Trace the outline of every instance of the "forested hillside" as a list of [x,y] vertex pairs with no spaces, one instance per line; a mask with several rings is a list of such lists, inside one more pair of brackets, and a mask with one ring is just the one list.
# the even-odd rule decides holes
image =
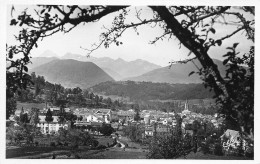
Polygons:
[[203,84],[173,84],[163,83],[141,82],[137,82],[129,81],[121,82],[123,81],[119,82],[104,82],[94,86],[89,89],[93,91],[93,92],[100,93],[102,93],[106,95],[116,95],[124,97],[128,97],[132,100],[155,100],[160,99],[158,100],[177,99],[197,99],[212,98],[214,94],[214,93],[209,91],[209,90],[204,88]]

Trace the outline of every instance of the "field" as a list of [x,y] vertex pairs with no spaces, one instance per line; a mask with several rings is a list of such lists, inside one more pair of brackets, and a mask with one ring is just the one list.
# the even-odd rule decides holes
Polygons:
[[42,156],[42,154],[48,153],[59,150],[61,151],[62,150],[61,148],[47,147],[19,147],[11,146],[6,149],[6,158],[17,158],[29,156],[34,156],[36,157],[40,155]]
[[[71,148],[69,147],[44,147],[40,146],[38,147],[36,146],[32,147],[26,146],[22,147],[14,146],[7,146],[6,153],[6,158],[44,158],[53,154],[66,154],[70,152]],[[105,146],[112,145],[113,141],[115,141],[111,138],[109,137],[99,137],[95,139],[99,142],[99,145],[103,145]],[[39,145],[50,145],[50,142],[54,142],[56,138],[52,137],[48,138],[47,137],[43,137],[41,138],[37,138],[33,140],[39,142]]]

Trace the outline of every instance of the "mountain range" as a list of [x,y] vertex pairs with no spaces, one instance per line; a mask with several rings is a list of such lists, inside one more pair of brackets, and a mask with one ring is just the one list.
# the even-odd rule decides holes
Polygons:
[[[30,68],[34,68],[41,65],[49,62],[53,60],[71,59],[79,61],[89,62],[93,62],[94,63],[102,69],[108,74],[116,80],[123,80],[121,79],[132,77],[139,76],[145,73],[161,67],[161,66],[148,62],[144,60],[138,59],[137,60],[128,62],[120,58],[119,58],[115,60],[108,57],[102,57],[100,58],[83,56],[79,54],[67,53],[59,58],[58,59],[57,55],[49,50],[48,50],[39,56],[41,57],[36,57],[32,58],[32,62],[33,63],[28,66]],[[45,53],[47,57],[42,57],[45,56]]]
[[[190,72],[198,70],[201,66],[198,60],[184,64],[177,63],[167,67],[162,67],[152,63],[139,59],[132,61],[128,62],[120,58],[115,60],[108,57],[97,58],[93,57],[88,57],[77,54],[67,53],[63,57],[58,58],[56,54],[50,51],[46,51],[40,56],[44,56],[45,52],[47,57],[36,57],[31,59],[32,64],[28,65],[30,72],[36,72],[36,74],[43,75],[51,82],[60,83],[67,87],[71,87],[80,86],[83,88],[89,87],[98,84],[99,82],[112,81],[114,80],[119,81],[141,81],[161,83],[181,83],[185,84],[192,83],[203,83],[198,74],[193,74],[189,76]],[[214,62],[218,67],[222,76],[224,76],[226,68],[220,60],[213,59]]]
[[[195,73],[190,76],[188,75],[193,71],[197,71],[199,70],[197,69],[202,67],[198,60],[194,60],[193,62],[189,62],[185,64],[177,63],[178,64],[173,64],[170,66],[159,68],[146,73],[136,77],[134,77],[123,79],[124,81],[128,80],[133,81],[144,81],[149,82],[168,83],[202,83],[202,81],[199,76],[199,75]],[[226,67],[222,64],[222,61],[215,59],[213,59],[214,63],[217,65],[221,75],[224,76],[225,74]]]
[[148,62],[144,60],[138,59],[137,60],[128,62],[120,58],[119,58],[115,60],[108,57],[97,58],[93,57],[88,57],[77,54],[67,53],[65,55],[60,58],[65,59],[72,59],[82,61],[87,61],[95,63],[97,65],[110,75],[116,80],[123,80],[121,79],[132,77],[139,76],[145,73],[161,67],[161,66]]
[[92,86],[102,82],[109,81],[113,81],[115,80],[95,64],[91,62],[83,62],[75,60],[69,59],[65,59],[67,60],[53,60],[49,62],[33,68],[29,72],[34,72],[38,75],[44,76],[47,81],[60,84],[65,87],[72,88],[79,87],[83,89],[86,89]]

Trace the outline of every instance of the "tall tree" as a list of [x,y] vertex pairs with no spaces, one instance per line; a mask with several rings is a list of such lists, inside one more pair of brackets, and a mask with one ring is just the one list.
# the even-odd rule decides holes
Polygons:
[[39,116],[40,110],[37,108],[31,108],[30,113],[29,111],[30,120],[30,124],[34,125],[35,128],[36,126],[39,122]]
[[29,121],[28,115],[29,114],[25,113],[23,107],[22,108],[20,114],[20,119],[19,119],[21,124],[24,124],[29,123],[30,119]]
[[136,104],[134,106],[135,115],[134,116],[134,120],[136,121],[140,121],[141,116],[140,118],[140,111],[139,106],[140,105]]
[[60,110],[58,116],[59,117],[58,120],[59,124],[65,125],[64,124],[66,121],[66,113],[63,105],[60,105]]
[[48,124],[48,132],[50,135],[50,128],[49,124],[54,121],[52,120],[54,119],[52,115],[52,113],[50,109],[50,107],[46,113],[45,120]]

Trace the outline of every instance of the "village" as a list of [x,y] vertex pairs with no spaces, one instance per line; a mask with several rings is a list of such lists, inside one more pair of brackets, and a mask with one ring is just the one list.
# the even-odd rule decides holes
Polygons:
[[[205,149],[206,142],[208,142],[208,148],[207,150],[213,154],[220,155],[238,154],[238,149],[242,148],[245,152],[249,151],[249,147],[253,146],[246,142],[238,131],[230,129],[223,130],[224,118],[217,114],[213,115],[204,115],[199,113],[191,112],[189,109],[189,104],[186,99],[182,113],[156,111],[150,110],[145,110],[138,112],[138,120],[135,118],[137,114],[134,109],[124,110],[114,110],[102,108],[93,109],[89,108],[77,108],[73,109],[60,107],[52,107],[40,109],[39,112],[37,127],[43,135],[59,135],[60,129],[70,130],[72,127],[71,121],[65,120],[61,123],[60,118],[60,113],[61,109],[65,113],[71,113],[76,116],[73,124],[74,128],[82,129],[92,135],[99,136],[103,136],[99,129],[105,125],[113,128],[113,133],[107,134],[113,136],[120,134],[124,136],[124,127],[138,126],[141,131],[141,138],[137,141],[148,141],[156,135],[166,136],[170,134],[172,129],[176,129],[178,122],[175,115],[178,115],[181,119],[181,131],[184,136],[196,137],[196,149],[200,150]],[[20,110],[17,110],[16,115],[9,119],[15,122],[14,118],[25,114],[29,114],[30,109],[24,109]],[[52,113],[52,121],[46,121],[48,111]],[[216,143],[221,145],[220,150],[216,150]]]

